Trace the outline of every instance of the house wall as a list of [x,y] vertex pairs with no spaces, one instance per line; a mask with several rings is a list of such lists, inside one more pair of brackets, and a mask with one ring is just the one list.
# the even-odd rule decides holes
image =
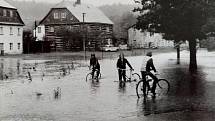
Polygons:
[[[113,26],[112,24],[108,24],[95,22],[90,23],[88,22],[79,21],[72,13],[72,12],[65,8],[52,8],[47,15],[40,23],[41,24],[45,25],[45,37],[46,41],[50,41],[52,50],[53,51],[75,50],[83,50],[83,44],[84,40],[86,44],[86,49],[97,49],[104,44],[112,42],[113,34]],[[71,40],[64,40],[64,39],[63,35],[59,35],[59,31],[61,28],[61,31],[63,27],[63,30],[67,30],[77,32],[79,32],[81,36],[81,39],[79,38]],[[65,17],[61,16],[65,13]],[[56,15],[58,15],[57,19]]]
[[128,42],[129,46],[131,46],[135,48],[149,48],[150,46],[157,47],[174,47],[174,42],[172,41],[168,41],[162,38],[162,35],[157,33],[150,35],[150,33],[148,32],[141,32],[141,30],[133,29],[135,28],[130,28],[128,31]]
[[[36,27],[36,36],[35,35],[35,28],[33,31],[33,36],[37,38],[36,39],[36,41],[44,41],[45,33],[45,26],[43,25],[39,25],[41,26]],[[39,30],[40,27],[40,32]]]
[[[21,54],[23,51],[23,26],[16,26],[4,25],[0,25],[0,28],[2,27],[3,29],[2,33],[0,29],[0,33],[0,50],[4,50],[4,53],[9,54]],[[20,31],[18,35],[18,28],[20,29],[19,32]],[[11,26],[12,28],[12,33],[11,30]],[[9,44],[12,43],[11,45]],[[19,43],[21,44],[18,44]]]

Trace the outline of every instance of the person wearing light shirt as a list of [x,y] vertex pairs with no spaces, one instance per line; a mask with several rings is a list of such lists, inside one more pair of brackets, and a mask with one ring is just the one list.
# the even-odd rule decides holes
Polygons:
[[153,70],[156,74],[157,71],[153,63],[152,52],[148,52],[144,58],[141,68],[142,79],[146,79],[145,76],[148,75],[154,80],[153,85],[151,89],[151,91],[154,97],[156,95],[155,91],[156,87],[156,83],[158,82],[158,78],[153,74],[149,71]]

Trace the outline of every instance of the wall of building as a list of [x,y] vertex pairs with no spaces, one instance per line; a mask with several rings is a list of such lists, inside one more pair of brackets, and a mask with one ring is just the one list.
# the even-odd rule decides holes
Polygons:
[[168,41],[162,38],[162,35],[157,33],[153,34],[151,34],[148,32],[141,32],[141,30],[137,30],[133,28],[130,28],[128,31],[129,40],[128,41],[129,46],[132,46],[134,48],[142,48],[159,47],[174,47],[174,42],[172,41]]
[[43,25],[41,25],[37,27],[36,30],[36,36],[35,36],[35,30],[34,28],[33,33],[34,37],[37,37],[36,38],[36,41],[44,41],[45,33],[45,26]]
[[0,25],[0,51],[3,50],[4,50],[5,55],[6,54],[21,54],[23,51],[23,27],[21,26],[16,26],[4,25]]

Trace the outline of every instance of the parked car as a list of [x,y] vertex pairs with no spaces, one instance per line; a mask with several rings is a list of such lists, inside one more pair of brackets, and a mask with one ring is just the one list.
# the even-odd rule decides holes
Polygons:
[[127,44],[120,44],[119,47],[120,50],[128,50],[129,49]]
[[118,51],[119,49],[119,47],[116,47],[112,45],[106,45],[102,47],[101,46],[101,50],[111,52]]

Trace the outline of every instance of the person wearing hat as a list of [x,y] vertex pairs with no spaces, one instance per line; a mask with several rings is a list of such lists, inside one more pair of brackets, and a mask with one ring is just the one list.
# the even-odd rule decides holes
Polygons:
[[154,65],[152,56],[152,52],[147,52],[146,56],[145,56],[142,64],[141,71],[142,79],[145,79],[146,74],[147,74],[154,80],[153,85],[151,89],[151,91],[154,97],[156,95],[155,91],[156,87],[156,82],[157,84],[158,79],[155,75],[150,72],[152,70],[156,73],[157,71]]
[[100,72],[100,65],[97,58],[96,59],[95,54],[91,54],[90,63],[90,68],[92,68],[92,78],[94,78],[94,74],[97,69],[96,78],[98,81],[98,77]]

